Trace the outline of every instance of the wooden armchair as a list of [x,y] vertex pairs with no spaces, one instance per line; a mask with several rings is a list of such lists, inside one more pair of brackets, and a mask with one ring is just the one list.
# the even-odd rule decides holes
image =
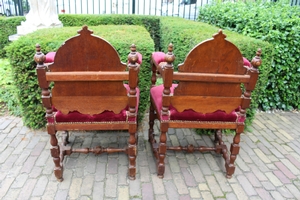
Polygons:
[[[156,52],[152,54],[152,87],[150,91],[151,105],[149,119],[149,141],[156,159],[157,173],[160,178],[164,177],[166,151],[169,150],[193,152],[198,151],[202,152],[207,151],[213,151],[221,154],[225,160],[226,177],[231,178],[235,170],[234,163],[239,152],[240,135],[244,130],[246,115],[246,108],[249,107],[251,99],[251,92],[255,87],[259,75],[258,68],[261,64],[261,50],[258,51],[248,67],[245,60],[237,47],[225,39],[226,38],[221,29],[213,38],[200,43],[191,50],[186,57],[183,64],[178,65],[178,72],[174,72],[173,63],[175,58],[172,52],[173,48],[172,44],[169,45],[167,54],[165,55],[161,52]],[[201,146],[197,147],[190,145],[185,147],[181,146],[167,146],[167,135],[168,128],[186,128],[209,129],[215,129],[215,146],[211,147]],[[222,140],[222,129],[231,129],[235,130],[235,135],[230,147],[230,157],[226,145]],[[155,118],[160,121],[160,135],[157,143],[155,137],[153,127]],[[156,77],[158,73],[163,79],[163,85],[156,86]],[[245,86],[241,90],[241,84]],[[175,80],[179,84],[174,84]]]
[[[138,76],[140,66],[137,62],[139,58],[134,45],[131,46],[131,51],[128,57],[128,63],[126,71],[126,64],[122,63],[118,54],[111,44],[99,37],[92,35],[92,31],[88,30],[87,26],[84,26],[78,35],[67,40],[58,50],[55,55],[54,62],[48,65],[45,65],[46,56],[41,52],[41,47],[36,44],[36,53],[34,57],[37,64],[36,68],[37,72],[39,86],[42,90],[42,103],[46,109],[47,127],[48,134],[50,135],[51,153],[55,165],[54,169],[54,173],[58,181],[63,181],[63,164],[64,156],[73,153],[87,153],[91,152],[95,154],[121,152],[128,154],[129,164],[128,174],[130,179],[135,179],[136,172],[137,140],[137,116],[139,99]],[[128,130],[129,134],[128,146],[121,148],[106,148],[99,146],[92,148],[86,148],[76,149],[66,145],[69,143],[69,130]],[[60,145],[56,136],[57,131],[63,131],[63,141]],[[54,83],[54,87],[50,87],[50,83]],[[129,84],[124,84],[125,80]]]

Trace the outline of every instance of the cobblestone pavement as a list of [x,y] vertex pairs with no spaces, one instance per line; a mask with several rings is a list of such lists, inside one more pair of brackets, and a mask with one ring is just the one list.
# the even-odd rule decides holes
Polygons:
[[[214,153],[198,153],[191,154],[168,151],[165,178],[161,179],[157,178],[154,160],[147,139],[147,132],[148,126],[146,122],[141,127],[138,147],[137,170],[137,179],[131,182],[127,177],[127,167],[128,161],[126,155],[121,153],[111,154],[104,154],[96,156],[92,154],[73,154],[65,159],[64,179],[62,183],[57,182],[52,172],[54,164],[50,155],[49,137],[45,130],[34,131],[23,126],[21,119],[13,116],[0,116],[0,199],[14,200],[39,199],[122,199],[141,199],[145,200],[156,199],[160,200],[167,199],[171,200],[182,199],[228,199],[232,200],[237,199],[243,200],[250,199],[300,199],[300,113],[285,112],[277,113],[258,113],[249,131],[242,135],[240,144],[241,148],[240,153],[236,161],[236,171],[231,179],[226,179],[224,173],[224,162],[221,156]],[[83,135],[72,131],[70,140],[76,146],[94,146],[99,142],[104,145],[110,142],[116,146],[126,144],[128,134],[121,132],[87,132]],[[211,143],[209,136],[199,136],[189,129],[169,130],[169,142],[185,145],[189,143],[196,144]],[[232,135],[222,137],[227,142],[232,141]]]

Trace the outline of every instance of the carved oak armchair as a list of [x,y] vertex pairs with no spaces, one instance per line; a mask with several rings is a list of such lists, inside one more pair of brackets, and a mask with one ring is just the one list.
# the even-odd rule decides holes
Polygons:
[[[137,141],[137,116],[139,100],[138,77],[140,64],[137,63],[138,59],[138,54],[134,45],[131,46],[131,51],[128,57],[128,63],[126,71],[126,64],[122,63],[118,54],[112,45],[105,40],[92,34],[85,25],[78,35],[67,40],[58,50],[55,54],[54,62],[48,65],[45,65],[46,56],[41,52],[41,47],[37,44],[34,58],[37,64],[36,68],[37,72],[39,85],[42,90],[42,103],[46,109],[47,131],[50,136],[51,152],[55,166],[54,173],[58,181],[63,181],[63,164],[64,156],[73,153],[87,153],[91,152],[95,154],[121,152],[128,154],[129,163],[128,170],[129,179],[135,179],[136,171]],[[69,132],[74,130],[128,130],[129,134],[128,146],[122,148],[102,147],[74,149],[67,145],[69,142]],[[63,131],[63,141],[60,145],[56,135],[57,131]],[[50,83],[55,83],[52,89]],[[123,84],[125,80],[129,84]]]
[[[152,54],[152,86],[150,93],[151,105],[149,119],[149,139],[156,161],[157,173],[160,178],[164,178],[165,166],[165,159],[167,150],[184,151],[191,153],[195,151],[213,151],[222,155],[225,160],[226,177],[231,178],[235,170],[235,165],[234,163],[239,152],[240,135],[244,130],[246,115],[246,109],[249,107],[251,99],[251,92],[255,87],[259,75],[258,68],[261,64],[261,50],[258,50],[251,63],[244,58],[238,48],[233,44],[225,39],[226,38],[221,29],[213,38],[200,43],[193,48],[188,54],[183,63],[178,66],[178,72],[174,72],[173,63],[175,57],[173,54],[173,44],[169,45],[167,54],[160,52],[156,52]],[[169,128],[183,128],[216,129],[215,138],[213,147],[202,146],[196,147],[191,144],[185,147],[181,146],[167,146],[167,132]],[[236,132],[230,147],[230,153],[222,138],[222,129],[231,129]],[[156,138],[153,128],[155,119],[160,120],[160,135]],[[164,84],[156,86],[157,74],[161,76]],[[244,86],[244,93],[241,87],[242,83]]]

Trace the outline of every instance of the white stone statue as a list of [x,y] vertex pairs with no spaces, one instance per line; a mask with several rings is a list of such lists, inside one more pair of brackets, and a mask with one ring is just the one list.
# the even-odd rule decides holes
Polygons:
[[62,22],[58,19],[58,15],[56,10],[55,1],[57,0],[29,0],[30,10],[28,14],[26,16],[26,21],[21,23],[21,24],[22,25],[17,27],[17,31],[19,35],[24,35],[26,34],[34,31],[41,28],[62,27]]

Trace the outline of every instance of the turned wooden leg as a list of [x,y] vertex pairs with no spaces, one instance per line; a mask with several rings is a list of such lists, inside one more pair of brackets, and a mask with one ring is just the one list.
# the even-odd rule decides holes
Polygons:
[[166,145],[166,138],[167,140],[166,134],[168,130],[168,124],[163,123],[162,122],[160,126],[161,132],[160,139],[158,148],[158,152],[157,169],[157,173],[159,178],[163,178],[164,177],[165,167],[165,163],[164,158],[165,160],[167,146]]
[[151,146],[154,141],[154,134],[153,136],[154,131],[153,126],[154,128],[154,120],[155,118],[154,113],[154,109],[152,104],[151,102],[149,113],[149,127],[148,136],[148,140],[151,144]]
[[215,131],[215,135],[214,142],[215,144],[219,143],[219,137],[221,136],[222,138],[222,134],[220,129],[219,129]]
[[225,165],[227,173],[226,176],[227,178],[231,178],[235,170],[235,165],[234,163],[236,159],[239,152],[240,146],[239,147],[240,139],[240,135],[244,130],[244,125],[238,125],[237,130],[236,128],[236,133],[233,139],[233,143],[231,144],[230,151],[231,153],[229,159],[226,163]]
[[62,163],[61,165],[60,152],[60,148],[58,144],[58,141],[56,135],[56,131],[53,124],[48,124],[47,127],[48,133],[50,136],[50,141],[51,147],[50,149],[51,155],[53,159],[55,165],[54,168],[54,172],[55,176],[59,182],[63,181],[63,175],[62,177],[63,170]]
[[129,127],[129,134],[130,134],[128,142],[128,152],[129,164],[129,168],[128,173],[130,181],[131,180],[135,180],[136,176],[136,161],[137,149],[136,140],[137,142],[136,133],[136,124],[130,124]]
[[62,142],[65,147],[68,143],[69,145],[69,131],[65,131],[62,135]]

